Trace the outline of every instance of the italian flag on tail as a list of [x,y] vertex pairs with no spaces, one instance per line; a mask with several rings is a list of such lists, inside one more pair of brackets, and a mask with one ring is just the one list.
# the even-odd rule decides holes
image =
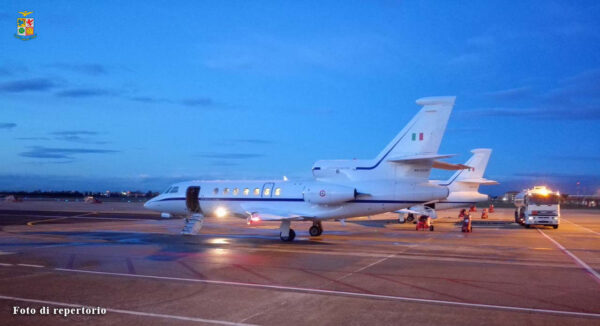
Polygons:
[[422,132],[420,134],[419,132],[417,136],[417,133],[412,133],[412,141],[416,141],[418,136],[418,140],[421,141],[424,139],[424,136]]

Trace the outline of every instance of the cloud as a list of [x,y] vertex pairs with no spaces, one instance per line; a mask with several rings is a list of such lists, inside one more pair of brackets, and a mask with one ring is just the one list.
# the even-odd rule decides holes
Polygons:
[[57,140],[89,144],[106,144],[109,142],[104,141],[100,141],[92,139],[91,136],[99,135],[99,133],[94,131],[80,130],[73,130],[71,131],[61,131],[51,132],[50,134],[55,136],[56,141]]
[[137,96],[133,97],[128,97],[129,100],[142,103],[151,104],[177,104],[190,107],[218,107],[225,108],[229,106],[219,103],[208,97],[190,98],[178,100],[171,99],[159,97],[145,96]]
[[108,73],[108,70],[106,66],[99,64],[82,64],[60,63],[56,63],[47,66],[53,68],[61,70],[65,70],[93,76],[103,75]]
[[12,69],[8,67],[0,67],[0,76],[12,76],[14,72],[13,69]]
[[499,100],[517,100],[521,99],[526,98],[532,95],[532,88],[528,86],[523,87],[513,88],[508,89],[489,92],[484,94],[485,95],[494,99]]
[[164,98],[153,97],[145,96],[138,96],[136,97],[132,97],[128,98],[132,101],[136,101],[137,102],[153,104],[158,103],[171,103],[174,101]]
[[229,140],[224,140],[227,141],[239,143],[256,144],[271,144],[274,142],[270,140],[258,139],[227,139]]
[[234,162],[222,160],[215,160],[210,162],[209,161],[208,165],[213,166],[221,167],[230,166],[238,166],[241,164]]
[[215,102],[212,99],[204,97],[200,97],[202,98],[193,98],[181,100],[180,103],[187,106],[198,107],[208,107],[215,106]]
[[101,149],[79,148],[52,148],[40,146],[32,146],[28,151],[20,153],[19,155],[25,157],[33,158],[54,159],[66,159],[71,160],[75,158],[74,155],[85,154],[108,154],[115,153],[119,152],[115,150]]
[[265,155],[264,154],[256,153],[200,153],[193,156],[205,158],[220,159],[248,159],[253,158],[264,157]]
[[84,135],[98,135],[99,133],[94,131],[80,130],[73,130],[71,131],[60,131],[52,132],[49,134],[56,135],[65,136]]
[[45,78],[33,78],[29,79],[18,80],[0,83],[0,92],[15,93],[25,92],[30,91],[46,91],[56,87],[56,83],[49,79]]
[[18,125],[15,123],[0,123],[0,129],[12,129],[16,127]]
[[46,137],[18,137],[14,139],[18,140],[50,140],[50,138]]
[[56,96],[62,97],[79,98],[93,97],[108,96],[112,96],[116,95],[116,92],[110,90],[98,88],[79,88],[77,89],[73,89],[57,92]]

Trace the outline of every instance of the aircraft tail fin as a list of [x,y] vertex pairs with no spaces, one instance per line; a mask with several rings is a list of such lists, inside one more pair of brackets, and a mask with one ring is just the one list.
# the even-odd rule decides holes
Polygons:
[[498,184],[495,181],[486,179],[483,176],[490,158],[492,150],[490,149],[480,148],[482,149],[474,149],[470,152],[474,153],[464,165],[468,166],[470,168],[457,171],[454,175],[443,184],[449,187],[450,191],[477,191],[480,184]]
[[455,97],[430,97],[417,100],[416,103],[423,107],[392,141],[382,150],[375,160],[406,157],[429,154],[437,154],[440,144],[444,134],[449,117],[455,102]]

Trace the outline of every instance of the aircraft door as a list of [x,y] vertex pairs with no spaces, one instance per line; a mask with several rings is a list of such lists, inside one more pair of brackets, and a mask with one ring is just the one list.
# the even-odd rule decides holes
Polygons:
[[266,183],[263,185],[262,194],[261,196],[264,198],[268,198],[272,197],[272,192],[274,185],[274,183]]
[[198,186],[191,186],[187,188],[186,193],[186,207],[189,213],[202,213],[199,202],[199,197],[200,187]]

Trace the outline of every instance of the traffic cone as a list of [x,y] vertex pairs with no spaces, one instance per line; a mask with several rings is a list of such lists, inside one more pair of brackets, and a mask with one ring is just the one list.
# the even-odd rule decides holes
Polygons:
[[489,213],[494,213],[494,205],[492,204],[490,204],[489,209]]
[[482,211],[481,219],[487,219],[488,217],[488,211],[485,207]]
[[477,210],[475,206],[476,205],[473,205],[471,206],[469,211],[472,212],[476,212]]

